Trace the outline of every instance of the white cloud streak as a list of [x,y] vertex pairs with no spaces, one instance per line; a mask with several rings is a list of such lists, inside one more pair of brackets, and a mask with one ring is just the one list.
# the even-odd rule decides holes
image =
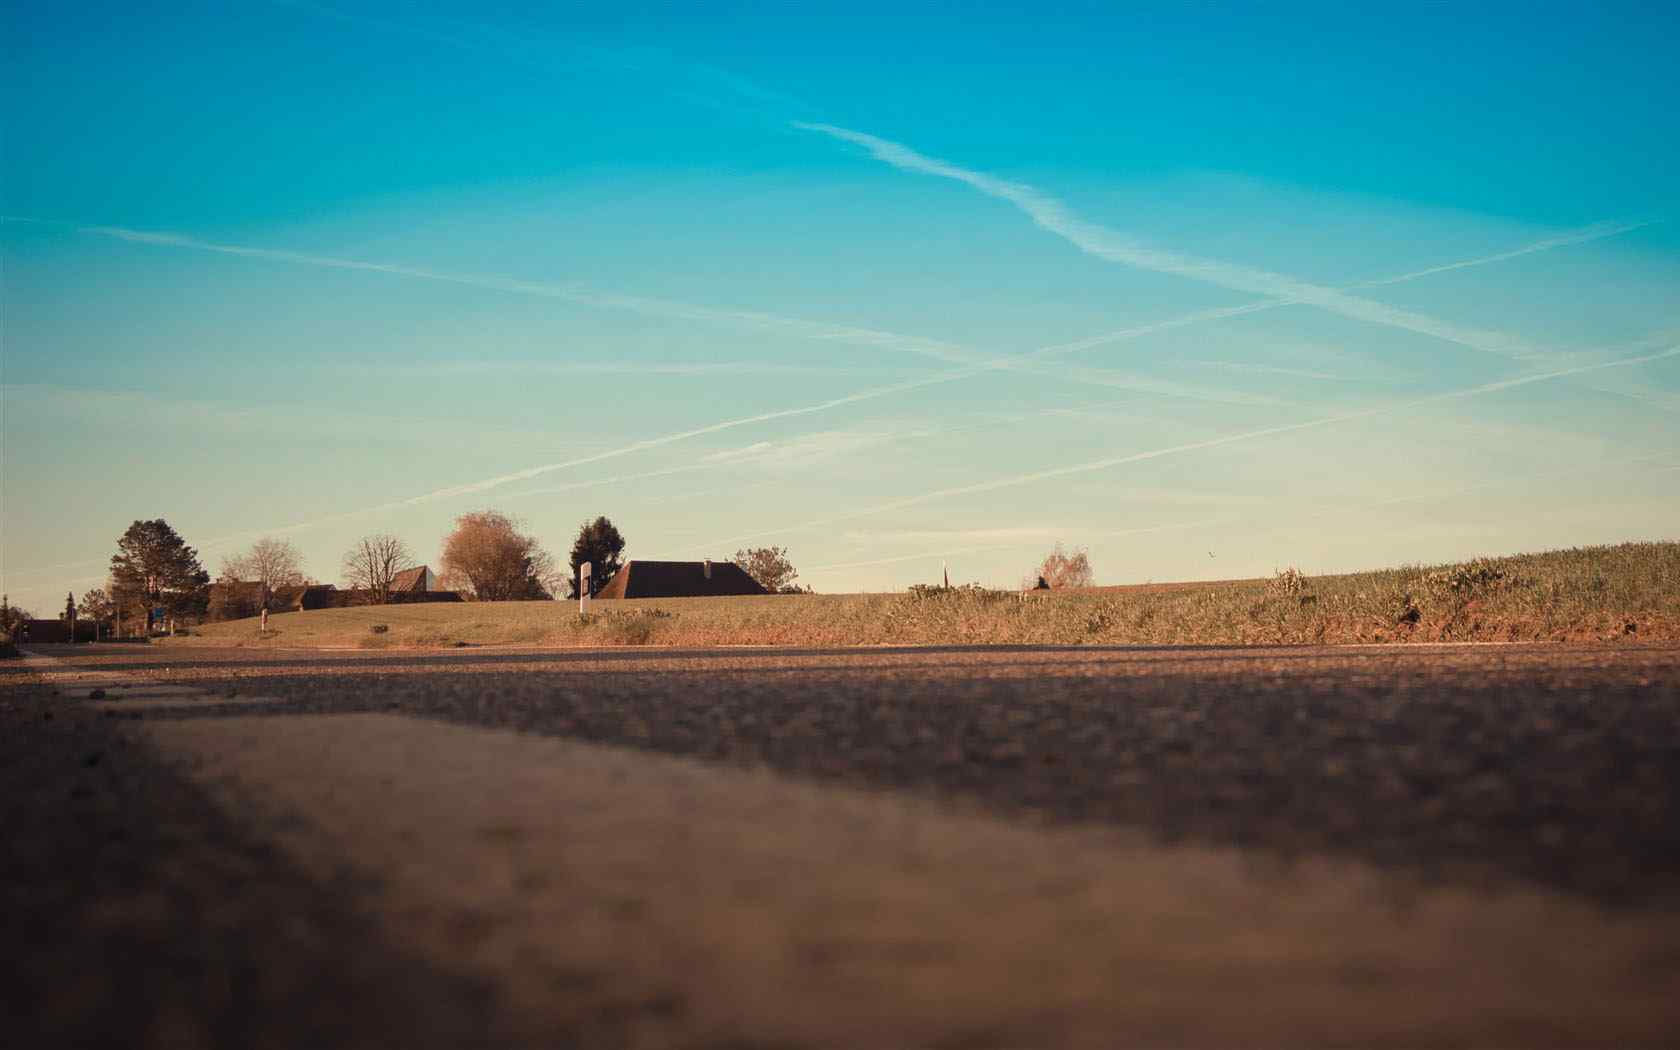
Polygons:
[[[1063,202],[1023,183],[1012,182],[927,156],[904,145],[862,132],[822,123],[794,122],[794,126],[863,147],[875,158],[897,169],[959,181],[986,195],[1013,204],[1043,230],[1062,238],[1088,255],[1140,269],[1169,274],[1284,301],[1310,305],[1355,320],[1411,331],[1480,351],[1520,360],[1540,356],[1541,350],[1510,334],[1460,325],[1256,267],[1209,259],[1147,246],[1120,232],[1076,216]],[[1499,260],[1568,243],[1577,243],[1629,229],[1639,224],[1612,226],[1553,238],[1554,242],[1375,281],[1369,285],[1396,283],[1435,273]],[[1268,303],[1208,313],[1219,316],[1232,316],[1277,305]]]
[[576,283],[554,284],[491,274],[465,274],[404,265],[254,246],[222,243],[170,232],[146,231],[114,226],[80,226],[78,232],[133,243],[347,271],[375,273],[553,299],[591,307],[622,310],[645,315],[726,325],[787,335],[820,342],[836,342],[893,352],[921,355],[948,363],[972,365],[991,362],[986,356],[949,342],[863,327],[815,322],[756,311],[721,309],[655,298],[596,291]]
[[[975,360],[977,355],[953,344],[869,328],[830,325],[750,311],[719,310],[645,297],[593,293],[576,285],[557,285],[494,275],[460,274],[424,268],[256,246],[227,244],[165,231],[147,231],[118,226],[72,225],[6,214],[0,221],[70,227],[81,233],[134,243],[330,269],[382,274],[562,300],[590,306],[624,308],[676,318],[758,327],[822,341],[847,342],[950,360]],[[202,545],[206,548],[269,534],[299,531],[440,499],[486,491],[502,485],[743,426],[824,411],[1023,365],[1035,358],[1064,355],[1179,328],[1249,314],[1295,303],[1293,299],[1274,300],[1205,310],[1036,349],[895,384],[884,385],[798,407],[752,415],[628,444],[596,455],[558,462],[318,519],[218,538]],[[1479,265],[1622,232],[1639,224],[1605,222],[1505,252],[1368,282],[1372,284],[1398,283],[1431,273]],[[1152,380],[1142,392],[1253,404],[1253,395],[1214,391]],[[1126,386],[1125,377],[1115,376],[1102,385]]]
[[1362,288],[1385,286],[1414,280],[1437,274],[1504,261],[1560,247],[1585,243],[1633,231],[1653,224],[1656,220],[1645,219],[1632,221],[1606,221],[1551,236],[1521,247],[1485,256],[1430,267],[1398,275],[1359,282],[1349,287]]

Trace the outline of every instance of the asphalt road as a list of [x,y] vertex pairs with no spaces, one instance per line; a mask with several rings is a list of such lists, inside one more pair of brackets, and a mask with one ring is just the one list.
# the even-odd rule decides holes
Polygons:
[[1680,1016],[1680,650],[1680,646],[1288,649],[997,649],[339,653],[83,648],[52,667],[4,665],[9,899],[34,945],[6,985],[24,1014],[88,1042],[180,1044],[157,1033],[250,1045],[965,1045],[1661,1043]]

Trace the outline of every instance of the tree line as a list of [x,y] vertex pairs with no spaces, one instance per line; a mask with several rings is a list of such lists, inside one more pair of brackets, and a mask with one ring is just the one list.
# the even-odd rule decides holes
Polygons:
[[[221,588],[218,598],[230,607],[212,608],[212,580],[196,552],[165,519],[135,520],[118,540],[106,587],[87,590],[80,601],[69,600],[66,611],[89,621],[108,624],[148,623],[154,609],[170,620],[185,622],[253,615],[264,609],[274,610],[280,594],[317,583],[304,571],[303,554],[291,540],[269,536],[222,560],[216,583],[244,585],[255,594],[230,597],[233,588]],[[518,519],[492,509],[461,514],[440,548],[438,580],[444,588],[481,602],[577,598],[581,565],[591,563],[590,590],[594,595],[622,568],[625,537],[605,515],[581,524],[564,569]],[[411,549],[400,537],[381,532],[360,537],[340,558],[342,582],[374,605],[389,602],[396,578],[421,564]],[[734,561],[772,592],[799,591],[793,581],[797,574],[782,547],[738,551]],[[26,615],[2,602],[4,620],[23,619]]]

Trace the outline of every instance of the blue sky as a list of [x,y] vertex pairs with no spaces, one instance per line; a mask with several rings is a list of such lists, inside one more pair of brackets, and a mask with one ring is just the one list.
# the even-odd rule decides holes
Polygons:
[[39,613],[99,582],[116,537],[133,518],[168,517],[211,567],[261,534],[293,538],[315,577],[336,580],[340,553],[363,532],[396,532],[432,562],[454,515],[489,505],[518,516],[562,555],[583,518],[611,515],[638,557],[724,557],[743,545],[787,545],[805,581],[824,591],[895,588],[938,575],[1013,585],[1054,541],[1088,548],[1102,583],[1262,574],[1292,563],[1311,573],[1634,538],[1673,538],[1680,515],[1680,125],[1672,11],[1595,5],[1537,15],[1525,8],[1198,7],[1017,9],[730,6],[694,12],[547,6],[343,3],[6,5],[0,242],[3,277],[0,586]]

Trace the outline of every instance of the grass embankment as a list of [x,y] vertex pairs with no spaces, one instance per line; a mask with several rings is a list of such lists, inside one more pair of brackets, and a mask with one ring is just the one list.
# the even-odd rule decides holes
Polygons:
[[885,644],[1227,644],[1641,639],[1680,640],[1680,543],[1643,543],[1522,555],[1450,566],[1418,567],[1313,578],[1286,573],[1272,580],[1019,594],[971,588],[901,594],[800,595],[600,602],[588,621],[580,621],[573,603],[480,603],[368,607],[272,615],[268,634],[258,639],[255,619],[209,625],[166,644],[386,648],[503,644],[574,646],[654,644],[680,646],[751,644],[831,646]]
[[167,645],[256,645],[260,647],[412,648],[481,645],[939,645],[943,643],[1016,643],[1152,645],[1344,642],[1487,642],[1680,638],[1680,543],[1639,543],[1491,559],[1453,566],[1418,566],[1342,576],[1280,576],[1276,579],[1027,593],[962,588],[897,595],[778,595],[753,598],[668,598],[664,600],[601,601],[585,623],[573,604],[523,600],[459,605],[391,605],[271,615],[268,632],[259,639],[255,619],[211,624]]

